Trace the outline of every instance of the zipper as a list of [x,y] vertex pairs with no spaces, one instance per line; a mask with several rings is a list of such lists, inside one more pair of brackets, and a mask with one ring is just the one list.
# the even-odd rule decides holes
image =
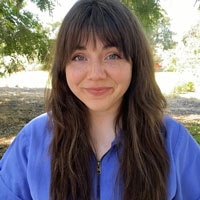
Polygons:
[[97,173],[97,200],[100,200],[100,185],[101,171],[101,161],[97,161],[97,169],[96,167]]
[[[100,200],[101,198],[101,194],[100,196],[101,192],[101,182],[100,184],[101,178],[101,165],[104,158],[113,148],[111,145],[111,148],[104,154],[100,160],[98,160],[96,159],[96,166],[97,180],[97,189],[96,187],[97,191],[96,189],[97,200]],[[96,158],[96,156],[94,157]]]

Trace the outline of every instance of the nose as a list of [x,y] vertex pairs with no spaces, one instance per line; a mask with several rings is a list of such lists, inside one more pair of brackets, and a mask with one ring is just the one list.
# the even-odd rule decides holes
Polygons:
[[98,61],[94,61],[94,62],[89,63],[88,69],[87,78],[93,80],[97,80],[106,78],[106,73],[105,68],[103,64],[104,63],[102,63]]

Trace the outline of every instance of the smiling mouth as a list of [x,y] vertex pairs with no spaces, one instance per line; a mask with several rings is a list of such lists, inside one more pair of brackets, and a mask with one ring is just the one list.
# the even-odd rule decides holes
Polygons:
[[110,87],[100,87],[96,88],[85,88],[86,91],[91,94],[96,96],[100,96],[106,94],[111,91],[112,88]]

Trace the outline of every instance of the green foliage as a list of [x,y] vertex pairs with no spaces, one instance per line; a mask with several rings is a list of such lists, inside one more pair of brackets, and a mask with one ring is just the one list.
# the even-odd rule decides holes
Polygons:
[[[48,37],[48,33],[39,22],[37,18],[33,16],[33,14],[27,11],[23,10],[25,4],[23,0],[13,1],[9,0],[5,0],[0,3],[0,25],[1,29],[0,34],[0,75],[4,75],[6,73],[11,73],[18,70],[17,66],[22,67],[19,65],[21,56],[26,58],[29,60],[36,60],[36,59],[40,62],[44,62],[45,58],[49,51],[50,41]],[[49,8],[50,10],[50,5],[45,5],[44,3],[40,5],[41,9],[45,9]],[[4,58],[10,56],[10,63],[6,65]]]
[[191,123],[187,122],[189,123],[184,123],[184,124],[189,131],[196,141],[200,144],[200,122],[189,122]]
[[173,40],[173,36],[175,33],[171,31],[169,27],[170,27],[170,20],[166,15],[165,11],[163,10],[161,10],[162,14],[162,16],[158,19],[156,24],[152,27],[152,34],[148,37],[150,37],[150,40],[155,47],[159,47],[164,50],[173,49],[177,44],[178,43]]
[[190,81],[186,83],[185,83],[174,88],[174,93],[177,94],[190,92],[194,92],[195,90],[194,83]]
[[147,32],[151,32],[151,28],[156,25],[157,21],[162,15],[160,7],[159,2],[155,0],[148,0],[150,1],[142,0],[122,0],[122,2],[128,6],[137,16],[141,22],[143,26]]
[[175,72],[178,70],[176,68],[178,60],[176,57],[173,57],[172,54],[168,60],[169,61],[168,65],[165,67],[164,71],[167,72]]
[[165,50],[169,49],[174,48],[176,44],[172,39],[172,37],[174,34],[170,29],[170,20],[167,16],[165,10],[162,9],[159,3],[159,0],[147,0],[149,1],[143,0],[121,0],[124,4],[128,6],[136,15],[140,21],[151,43],[154,47],[156,49],[157,47],[161,48]]
[[56,1],[46,0],[31,0],[32,2],[36,4],[41,11],[47,11],[48,10],[51,14],[54,7],[55,7],[55,3],[54,2]]
[[184,34],[182,38],[179,42],[175,49],[171,49],[167,51],[161,51],[160,56],[161,58],[162,56],[162,63],[161,63],[164,68],[164,71],[171,71],[183,72],[185,71],[190,72],[194,75],[194,79],[193,81],[200,85],[200,69],[199,65],[200,61],[200,21],[198,21],[195,25],[191,27],[189,31]]
[[176,68],[172,65],[168,66],[165,70],[165,72],[176,72]]
[[196,134],[192,136],[194,137],[194,138],[200,145],[200,134]]
[[189,66],[194,69],[199,69],[200,55],[200,21],[198,21],[198,23],[191,28],[188,33],[186,33],[183,37],[182,42],[184,46],[184,49],[188,57],[186,58],[188,59],[184,61],[189,65],[187,66]]
[[19,58],[18,60],[16,56],[12,56],[12,58],[10,55],[9,60],[9,62],[5,62],[7,61],[6,59],[4,60],[1,59],[0,62],[1,71],[0,72],[0,77],[4,76],[6,72],[7,73],[10,74],[15,71],[22,70],[24,70],[24,64]]

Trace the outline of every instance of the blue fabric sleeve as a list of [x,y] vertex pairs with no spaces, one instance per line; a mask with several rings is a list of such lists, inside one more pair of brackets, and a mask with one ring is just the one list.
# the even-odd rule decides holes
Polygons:
[[200,198],[200,147],[192,137],[183,126],[179,125],[179,138],[177,141],[177,143],[174,151],[175,161],[177,169],[177,178],[179,186],[179,191],[177,191],[181,194],[180,199],[190,199],[199,200]]
[[0,178],[0,199],[5,200],[23,200],[15,195],[17,194],[15,194],[8,188],[4,182],[4,179],[3,181],[1,175]]
[[49,146],[51,139],[51,128],[47,127],[48,119],[48,115],[45,113],[32,120],[23,128],[9,147],[0,162],[0,200],[29,200],[36,199],[38,200],[49,199],[50,173],[50,163]]
[[191,135],[184,126],[176,122],[172,122],[172,124],[168,130],[168,133],[170,138],[168,142],[168,149],[170,157],[171,175],[170,173],[171,179],[169,187],[171,194],[174,193],[173,200],[200,200],[200,147]]
[[0,162],[0,199],[5,200],[27,200],[31,199],[31,197],[28,186],[27,175],[26,177],[27,169],[27,160],[29,141],[28,137],[24,134],[23,130],[22,130],[15,139],[10,146],[4,155]]

